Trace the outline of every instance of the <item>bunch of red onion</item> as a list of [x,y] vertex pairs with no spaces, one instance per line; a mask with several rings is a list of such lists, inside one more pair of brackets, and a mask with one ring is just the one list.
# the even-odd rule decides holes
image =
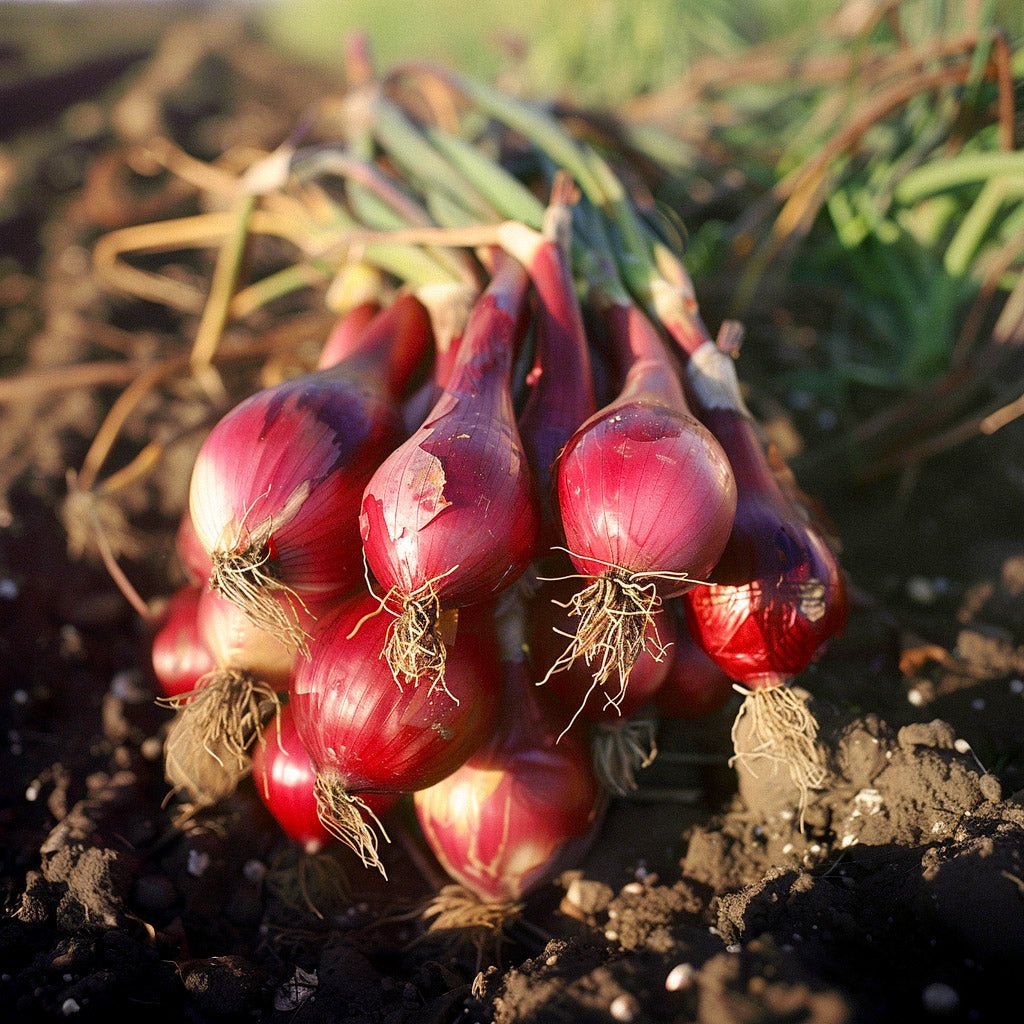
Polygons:
[[[476,227],[472,303],[439,333],[422,302],[396,281],[349,310],[326,341],[316,369],[247,396],[213,428],[198,454],[177,546],[190,583],[175,596],[153,646],[154,672],[179,709],[167,743],[167,778],[201,807],[225,796],[248,771],[287,836],[312,849],[335,837],[383,874],[381,809],[412,792],[424,837],[442,866],[470,895],[463,921],[492,922],[583,853],[599,826],[608,795],[626,795],[656,751],[657,713],[695,718],[726,703],[736,682],[749,693],[739,716],[755,727],[756,755],[785,763],[804,792],[821,779],[814,721],[787,685],[844,625],[845,595],[836,556],[769,465],[728,355],[710,341],[680,277],[671,302],[637,286],[632,247],[645,237],[614,188],[603,204],[580,196],[560,175],[546,216]],[[502,210],[503,168],[490,175],[483,157],[464,166],[483,205]],[[592,252],[572,248],[573,204],[579,202],[594,230]],[[395,160],[410,195],[421,187],[413,167]]]

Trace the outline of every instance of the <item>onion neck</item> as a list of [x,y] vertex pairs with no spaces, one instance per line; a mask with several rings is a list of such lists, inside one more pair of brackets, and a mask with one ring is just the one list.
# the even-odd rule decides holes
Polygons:
[[375,383],[383,381],[384,388],[391,399],[397,399],[404,390],[410,378],[422,359],[431,336],[430,323],[425,307],[412,294],[400,296],[373,319],[350,348],[349,353],[334,369],[346,376],[354,376]]
[[615,356],[621,371],[625,372],[625,380],[618,401],[622,403],[654,398],[675,411],[689,414],[689,409],[677,371],[665,346],[651,323],[634,303],[608,302],[603,311],[604,319]]
[[707,410],[702,417],[705,423],[720,443],[728,458],[734,472],[740,502],[755,497],[776,501],[785,506],[789,504],[770,467],[761,441],[752,422],[736,410],[725,408]]
[[492,389],[500,382],[511,406],[508,383],[516,347],[525,327],[526,299],[529,281],[523,266],[497,249],[494,254],[494,272],[490,283],[475,304],[458,350],[446,391],[451,396],[477,399],[482,392]]

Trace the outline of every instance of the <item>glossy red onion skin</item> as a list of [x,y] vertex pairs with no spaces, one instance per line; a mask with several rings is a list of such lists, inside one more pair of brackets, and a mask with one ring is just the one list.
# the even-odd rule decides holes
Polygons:
[[336,323],[322,349],[317,364],[318,370],[331,368],[349,356],[357,346],[361,334],[380,311],[380,305],[371,299],[358,304],[344,314]]
[[[637,362],[631,370],[621,396],[581,426],[563,451],[558,468],[558,502],[563,529],[574,566],[583,574],[595,577],[606,571],[609,563],[634,573],[686,573],[691,579],[706,579],[728,540],[737,497],[731,469],[719,443],[691,415],[675,410],[648,394],[644,382],[647,364]],[[691,584],[662,581],[658,588],[663,598],[683,592]]]
[[201,638],[198,626],[198,611],[202,590],[194,585],[186,585],[172,595],[160,627],[153,639],[151,657],[154,674],[164,696],[175,697],[192,692],[201,678],[216,668],[215,658]]
[[531,386],[519,417],[518,425],[540,502],[541,524],[539,546],[542,551],[564,543],[560,521],[555,510],[554,469],[559,453],[580,425],[596,412],[590,357],[581,310],[568,261],[554,241],[544,239],[534,253],[529,268],[538,296],[535,364],[528,380]]
[[[211,653],[217,668],[225,670],[246,671],[278,690],[287,690],[290,674],[298,656],[295,650],[255,624],[232,602],[209,588],[202,592],[197,609],[197,626],[201,642]],[[296,605],[295,610],[299,617],[299,624],[308,632],[314,631],[318,615],[327,613],[328,605]]]
[[674,599],[666,604],[665,612],[675,623],[674,643],[669,653],[667,672],[661,685],[654,695],[655,704],[663,718],[691,720],[711,715],[728,704],[733,695],[733,681],[703,650],[692,638],[687,627],[682,599]]
[[[290,705],[284,704],[278,717],[269,721],[265,727],[262,740],[252,747],[252,777],[258,794],[288,837],[300,844],[311,854],[332,841],[332,836],[320,821],[314,789],[316,771],[298,733]],[[388,812],[398,797],[389,794],[370,794],[365,801],[378,817]]]
[[[580,718],[595,723],[620,723],[654,698],[668,672],[673,654],[676,627],[671,617],[658,610],[647,630],[647,644],[629,673],[626,688],[618,707],[607,705],[607,697],[618,696],[618,684],[593,688],[593,668],[582,659],[573,660],[564,670],[550,674],[544,686],[565,714],[563,727],[581,707]],[[544,584],[531,603],[530,655],[533,671],[537,678],[544,678],[551,667],[563,654],[566,642],[565,634],[573,631],[576,620],[568,615],[567,610],[552,603],[552,598],[564,603],[578,590],[578,580]],[[652,653],[656,648],[655,640],[667,649],[659,662]]]
[[518,900],[566,869],[579,863],[600,827],[607,801],[594,775],[587,746],[574,730],[555,742],[562,725],[545,707],[522,663],[506,666],[505,694],[500,726],[493,739],[456,771],[433,787],[414,794],[414,802],[421,827],[433,852],[450,876],[488,902]]
[[211,558],[198,535],[187,509],[181,518],[175,537],[175,549],[180,562],[190,583],[201,588],[209,580],[212,568]]
[[270,524],[267,567],[274,578],[313,600],[341,596],[362,584],[363,566],[357,516],[363,489],[380,462],[401,442],[404,432],[394,399],[430,336],[426,312],[411,295],[398,311],[392,306],[377,315],[360,337],[358,345],[336,368],[311,373],[257,393],[233,409],[215,426],[201,448],[192,475],[189,507],[198,537],[209,553],[223,547],[244,551],[252,537],[262,538]]
[[520,335],[526,280],[523,270],[508,268],[499,282],[484,292],[473,309],[448,386],[420,428],[379,467],[366,488],[359,522],[367,563],[382,589],[400,600],[430,583],[444,606],[452,608],[483,601],[514,581],[527,567],[535,550],[539,521],[536,498],[514,416],[509,383],[513,347]]
[[704,418],[730,455],[741,489],[732,535],[712,576],[712,585],[696,588],[685,596],[687,621],[694,639],[730,677],[750,688],[776,685],[803,671],[821,652],[829,640],[844,628],[848,609],[846,589],[838,562],[827,544],[775,482],[752,424],[739,413],[725,409],[708,410]]
[[398,686],[386,661],[380,657],[390,617],[385,611],[366,619],[351,640],[348,636],[362,617],[379,609],[377,599],[369,596],[345,605],[323,622],[312,641],[309,660],[300,660],[293,675],[290,701],[299,733],[319,772],[335,774],[349,793],[401,793],[430,786],[458,767],[486,740],[494,728],[499,696],[499,672],[493,645],[474,628],[461,630],[449,652],[444,686],[461,702],[457,705],[444,690],[425,681]]

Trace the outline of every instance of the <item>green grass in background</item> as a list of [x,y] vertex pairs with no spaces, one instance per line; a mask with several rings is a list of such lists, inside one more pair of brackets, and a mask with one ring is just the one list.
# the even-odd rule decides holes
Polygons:
[[[410,57],[445,62],[467,73],[491,79],[500,69],[518,65],[524,91],[537,95],[567,95],[581,102],[614,103],[672,82],[699,54],[739,52],[747,45],[815,26],[845,6],[840,0],[584,0],[559,4],[544,0],[298,0],[268,0],[263,14],[264,26],[274,40],[292,52],[315,61],[339,64],[343,38],[354,30],[367,32],[381,68]],[[901,5],[901,18],[913,35],[914,22],[963,21],[974,4],[959,0],[910,0]],[[979,0],[982,8],[991,8],[995,20],[1017,40],[1024,36],[1024,4],[1019,0]]]
[[546,0],[480,0],[468,3],[461,0],[270,0],[264,15],[266,29],[277,42],[296,53],[318,61],[338,62],[344,35],[359,29],[367,32],[382,68],[405,58],[433,59],[451,64],[465,72],[488,78],[515,62],[513,54],[520,53],[525,88],[538,95],[568,94],[580,101],[615,102],[671,82],[700,52],[725,52],[811,24],[838,7],[835,0],[647,0],[578,0],[571,4],[553,4]]

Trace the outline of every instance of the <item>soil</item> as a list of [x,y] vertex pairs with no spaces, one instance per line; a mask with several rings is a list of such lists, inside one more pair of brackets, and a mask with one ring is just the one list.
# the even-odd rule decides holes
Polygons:
[[[405,804],[394,811],[386,883],[339,849],[310,858],[285,839],[249,784],[187,827],[176,824],[161,765],[161,739],[171,713],[155,704],[146,627],[95,560],[70,556],[61,512],[67,467],[78,467],[103,412],[129,377],[91,389],[55,387],[48,367],[185,352],[197,319],[101,290],[88,272],[88,248],[106,230],[184,210],[174,189],[120,185],[130,143],[157,129],[207,159],[239,143],[270,149],[290,132],[312,94],[338,85],[260,48],[230,22],[172,24],[176,45],[148,57],[165,18],[109,46],[64,67],[40,69],[28,21],[0,56],[0,108],[17,111],[0,139],[0,364],[8,380],[29,371],[39,390],[0,391],[0,681],[2,685],[0,1016],[4,1020],[103,1019],[128,1013],[155,1021],[387,1022],[836,1022],[1004,1020],[1017,990],[1024,947],[1024,546],[1020,525],[1024,432],[1015,424],[925,464],[915,476],[853,489],[840,460],[821,460],[800,479],[834,519],[855,601],[847,631],[798,682],[810,692],[830,757],[828,778],[799,814],[799,797],[769,763],[727,764],[735,703],[699,722],[663,722],[658,756],[634,796],[615,801],[587,860],[531,897],[499,948],[479,948],[461,934],[425,934],[416,916],[439,877]],[[139,591],[154,601],[178,584],[171,550],[192,450],[186,442],[144,486],[124,493],[133,539],[121,562]],[[117,458],[136,451],[171,401],[188,421],[189,394],[181,392],[130,420]],[[836,440],[835,430],[802,410],[782,419],[811,454]],[[753,326],[747,345],[785,346],[785,332]],[[754,369],[793,356],[769,348],[748,377],[756,399],[763,384]],[[209,263],[182,262],[181,279],[203,281]],[[166,57],[189,49],[198,57],[182,69]],[[31,79],[34,101],[8,106]]]

